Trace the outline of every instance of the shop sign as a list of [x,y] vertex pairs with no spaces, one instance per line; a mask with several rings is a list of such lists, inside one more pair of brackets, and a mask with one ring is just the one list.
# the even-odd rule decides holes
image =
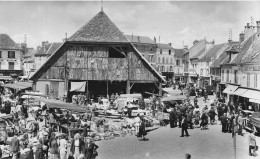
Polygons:
[[259,71],[260,71],[260,65],[253,65],[255,66],[251,65],[253,66],[244,66],[244,71],[252,71],[250,72],[254,71],[252,72]]

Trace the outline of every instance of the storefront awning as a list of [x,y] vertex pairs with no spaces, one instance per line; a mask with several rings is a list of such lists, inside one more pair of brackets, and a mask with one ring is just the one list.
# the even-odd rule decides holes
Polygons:
[[260,91],[254,90],[247,90],[246,92],[241,95],[241,96],[251,99],[260,100]]
[[239,96],[243,96],[241,95],[243,94],[249,89],[239,88],[232,94]]
[[227,87],[223,92],[223,93],[232,94],[235,92],[238,87],[239,86],[229,85]]
[[260,98],[259,100],[253,99],[249,99],[249,102],[257,103],[260,104]]
[[71,111],[74,112],[78,112],[80,113],[88,111],[84,108],[78,105],[69,103],[66,103],[62,101],[58,100],[51,99],[41,98],[35,97],[34,99],[38,101],[44,102],[45,104],[49,105],[50,109],[51,108],[66,109]]

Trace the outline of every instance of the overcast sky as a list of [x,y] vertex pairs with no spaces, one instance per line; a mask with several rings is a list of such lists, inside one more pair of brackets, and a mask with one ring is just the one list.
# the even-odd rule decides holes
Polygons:
[[[233,40],[238,40],[238,34],[242,32],[246,23],[251,23],[251,15],[254,21],[260,20],[260,2],[255,1],[251,2],[201,2],[184,2],[168,1],[164,2],[156,1],[135,2],[117,1],[113,2],[103,0],[104,11],[123,33],[137,35],[148,36],[152,39],[160,36],[161,43],[172,43],[174,48],[183,48],[183,43],[191,48],[193,40],[205,38],[209,40],[214,39],[216,44],[227,42],[229,37],[228,32],[229,28],[232,28]],[[61,42],[67,31],[68,38],[101,10],[101,1],[74,2],[64,1],[66,2],[0,2],[0,33],[7,33],[18,43],[24,42],[24,34],[27,34],[27,42],[29,47],[35,47],[41,44],[41,41],[57,42]]]

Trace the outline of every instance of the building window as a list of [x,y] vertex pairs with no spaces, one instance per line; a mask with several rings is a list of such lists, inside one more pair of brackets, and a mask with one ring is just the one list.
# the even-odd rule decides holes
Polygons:
[[168,58],[166,58],[166,62],[168,65]]
[[207,69],[206,72],[207,76],[209,76],[209,69]]
[[15,58],[15,51],[8,51],[8,58]]
[[149,55],[149,61],[153,61],[153,55]]
[[14,70],[14,62],[9,62],[9,70]]
[[0,58],[2,58],[2,52],[0,50]]
[[207,60],[206,65],[207,66],[209,66],[209,62]]
[[247,73],[247,87],[250,87],[250,73]]
[[173,59],[171,57],[170,61],[171,65],[173,63]]
[[238,70],[234,70],[234,83],[238,84],[236,83],[238,83],[238,79],[237,74]]
[[229,70],[227,70],[227,73],[226,82],[229,82]]
[[169,55],[171,55],[171,50],[169,50]]
[[257,88],[257,74],[255,72],[254,77],[254,88]]
[[172,66],[170,66],[170,72],[174,71],[172,70]]
[[203,73],[203,69],[200,70],[200,74],[202,77]]
[[158,63],[160,63],[160,57],[158,57]]
[[224,81],[224,71],[223,69],[221,75],[222,77],[222,81]]
[[179,60],[176,60],[176,65],[179,66]]
[[160,54],[162,54],[162,49],[160,49]]
[[164,58],[163,56],[162,63],[166,62],[165,61]]

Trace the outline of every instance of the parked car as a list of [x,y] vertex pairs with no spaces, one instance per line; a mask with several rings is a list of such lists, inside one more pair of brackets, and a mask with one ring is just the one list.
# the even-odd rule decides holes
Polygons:
[[214,94],[214,90],[213,85],[206,85],[208,86],[204,86],[206,87],[206,91],[208,95],[213,95]]

